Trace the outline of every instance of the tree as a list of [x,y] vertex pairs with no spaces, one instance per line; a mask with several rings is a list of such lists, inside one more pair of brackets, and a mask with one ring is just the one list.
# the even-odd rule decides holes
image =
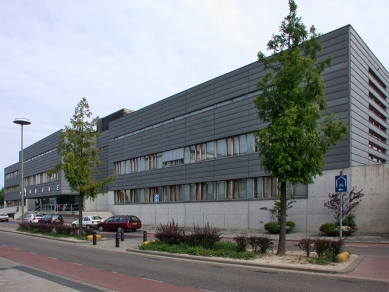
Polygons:
[[72,191],[79,193],[79,234],[83,234],[82,223],[82,215],[84,200],[86,198],[94,199],[99,191],[105,194],[107,185],[116,177],[110,176],[101,181],[98,180],[94,177],[99,174],[98,167],[101,163],[98,154],[98,150],[96,146],[96,138],[101,135],[97,130],[97,125],[99,121],[98,117],[92,119],[89,105],[86,98],[82,98],[75,109],[75,113],[70,120],[71,127],[65,125],[65,130],[60,133],[58,151],[63,160],[55,166],[51,173],[57,172],[60,169],[62,169]]
[[4,204],[4,198],[5,192],[5,188],[3,187],[0,191],[0,206],[3,206]]
[[[346,215],[355,207],[361,202],[363,195],[362,190],[358,191],[357,192],[355,186],[350,192],[346,193],[337,193],[329,194],[328,196],[330,200],[329,201],[324,203],[324,206],[333,211],[334,212],[334,216],[337,221],[343,220]],[[340,205],[342,204],[342,214],[340,212]],[[342,199],[342,203],[341,202],[341,197]]]
[[254,101],[260,119],[264,122],[269,122],[267,126],[257,131],[257,145],[262,169],[278,179],[280,196],[280,227],[279,242],[277,255],[285,255],[286,225],[286,182],[289,181],[294,184],[311,184],[316,175],[321,175],[325,164],[324,156],[329,151],[329,147],[334,145],[347,134],[347,127],[342,120],[335,119],[331,113],[321,121],[323,111],[327,106],[324,97],[324,84],[321,74],[327,66],[331,66],[332,59],[328,58],[319,62],[316,55],[321,51],[320,37],[313,25],[308,32],[300,17],[297,17],[297,7],[296,2],[289,0],[289,15],[282,21],[279,35],[273,35],[266,48],[273,52],[267,59],[262,52],[258,52],[258,61],[264,65],[265,75],[258,81],[257,86],[260,92]]

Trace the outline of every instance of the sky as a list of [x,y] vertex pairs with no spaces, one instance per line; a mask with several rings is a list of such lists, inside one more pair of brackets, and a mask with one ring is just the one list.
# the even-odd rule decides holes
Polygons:
[[[266,46],[273,33],[277,33],[282,20],[288,13],[288,0],[153,0],[62,0],[40,1],[0,0],[0,117],[0,135],[2,139],[0,155],[0,188],[4,187],[4,168],[18,162],[21,145],[20,126],[13,123],[15,118],[28,118],[32,124],[24,127],[24,147],[30,146],[67,125],[79,101],[85,96],[94,116],[104,117],[123,108],[137,110],[192,87],[256,61],[258,50],[268,54]],[[387,35],[389,0],[297,0],[298,14],[307,27],[314,25],[318,32],[325,34],[350,23],[385,67],[389,69],[388,39]]]

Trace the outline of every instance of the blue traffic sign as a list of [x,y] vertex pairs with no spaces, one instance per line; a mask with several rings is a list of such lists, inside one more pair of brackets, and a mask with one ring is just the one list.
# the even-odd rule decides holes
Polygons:
[[158,194],[154,194],[154,202],[159,202],[160,200],[160,195]]
[[337,175],[339,176],[335,176],[335,192],[348,192],[347,175]]

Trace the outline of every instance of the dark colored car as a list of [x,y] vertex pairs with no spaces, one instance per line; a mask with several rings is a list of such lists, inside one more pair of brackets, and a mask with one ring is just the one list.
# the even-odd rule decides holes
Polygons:
[[64,224],[64,220],[62,216],[58,214],[45,214],[38,222],[38,224],[56,224],[60,225]]
[[141,220],[137,217],[133,215],[115,215],[111,217],[110,217],[103,222],[98,224],[98,229],[99,231],[110,230],[121,232],[122,230],[127,231],[131,230],[134,231],[141,228],[142,227]]

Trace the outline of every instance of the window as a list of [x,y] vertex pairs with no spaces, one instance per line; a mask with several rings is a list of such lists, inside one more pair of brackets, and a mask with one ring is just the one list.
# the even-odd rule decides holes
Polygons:
[[125,165],[126,165],[125,170],[125,172],[126,174],[131,173],[131,160],[126,160]]
[[215,143],[213,140],[212,142],[208,142],[206,145],[206,159],[209,160],[214,159],[215,157]]
[[254,181],[254,198],[262,198],[263,196],[263,178],[261,177],[257,177]]
[[217,184],[217,199],[220,200],[225,200],[226,198],[226,182],[224,181],[218,181]]
[[213,182],[210,182],[206,183],[206,200],[212,200],[216,199],[214,197],[214,184]]
[[170,188],[168,186],[164,186],[166,187],[163,187],[163,201],[165,202],[169,202],[170,200],[170,195],[169,197],[170,192]]
[[386,163],[386,160],[383,159],[377,156],[370,154],[369,155],[369,160],[370,160],[377,163],[381,164]]
[[372,76],[375,81],[381,86],[385,89],[386,89],[386,85],[385,84],[378,76],[370,67],[369,70],[368,69],[370,76]]
[[157,158],[157,168],[162,168],[162,153],[158,153],[157,156],[156,160]]
[[370,148],[377,151],[382,153],[385,154],[386,154],[386,150],[382,147],[381,147],[378,145],[370,141],[369,142],[369,148]]
[[240,155],[245,154],[247,154],[247,136],[245,135],[241,135],[239,138],[239,153]]
[[196,184],[190,184],[189,187],[189,200],[191,201],[195,201],[196,199]]
[[192,163],[196,162],[196,147],[194,144],[192,147],[191,145],[189,149],[190,153],[190,163]]
[[269,177],[263,177],[262,180],[263,178],[262,184],[263,182],[263,198],[277,197],[277,182],[275,178]]
[[219,139],[221,140],[217,140],[217,158],[221,158],[226,157],[227,153],[226,146],[226,140],[224,139]]

